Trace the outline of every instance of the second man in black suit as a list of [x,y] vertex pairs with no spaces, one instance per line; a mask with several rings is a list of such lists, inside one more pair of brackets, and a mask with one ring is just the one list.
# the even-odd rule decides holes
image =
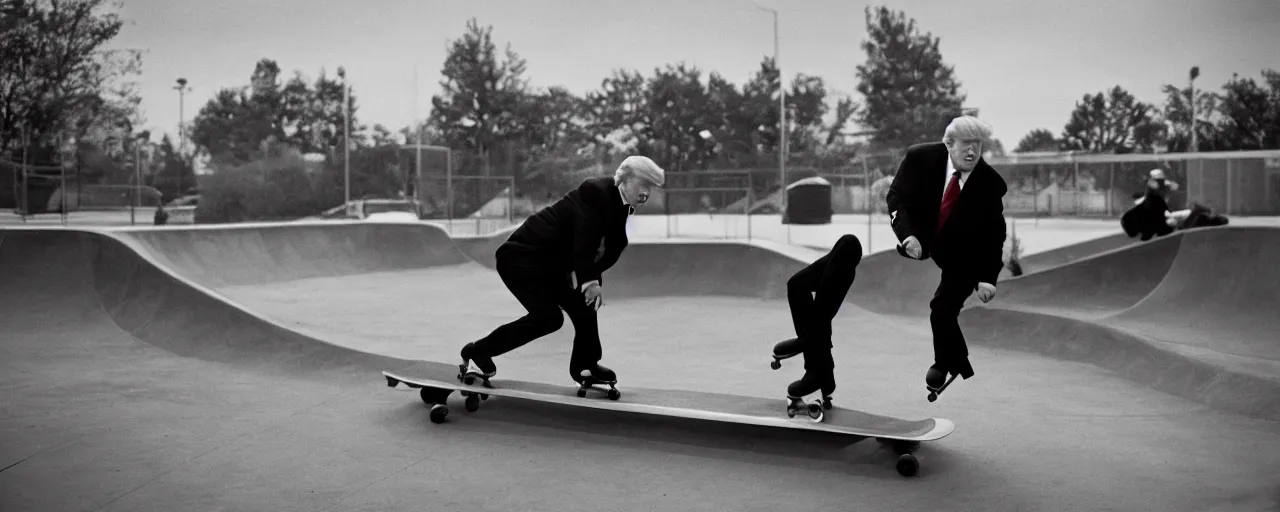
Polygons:
[[930,303],[930,322],[933,334],[934,362],[926,374],[926,387],[937,392],[948,375],[959,375],[968,380],[975,373],[968,357],[967,345],[958,323],[958,316],[967,298],[976,291],[984,304],[995,297],[997,279],[1003,267],[1003,248],[1007,236],[1002,202],[1008,188],[1002,177],[982,159],[983,148],[993,132],[988,124],[972,116],[962,116],[954,119],[946,128],[941,142],[917,144],[908,149],[890,186],[886,197],[893,230],[900,242],[899,253],[907,257],[922,260],[931,257],[941,270],[940,282]]
[[662,187],[665,181],[663,169],[646,156],[630,156],[621,163],[613,176],[587,179],[559,200],[528,218],[496,251],[496,269],[505,285],[529,313],[498,328],[483,338],[461,348],[462,367],[465,374],[487,380],[497,374],[494,358],[556,331],[563,326],[562,309],[573,324],[575,332],[569,370],[571,377],[581,384],[602,383],[612,384],[617,382],[616,372],[600,364],[602,353],[596,313],[604,303],[602,274],[616,263],[627,244],[626,222],[637,206],[647,202],[652,187]]

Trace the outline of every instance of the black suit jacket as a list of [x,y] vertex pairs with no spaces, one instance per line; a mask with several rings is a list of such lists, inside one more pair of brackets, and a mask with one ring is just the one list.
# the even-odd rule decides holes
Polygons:
[[935,236],[938,215],[946,182],[946,172],[949,155],[945,144],[938,142],[914,145],[908,149],[889,188],[886,199],[892,216],[891,226],[900,242],[914,235],[922,246],[922,259],[932,257],[941,269],[968,273],[978,281],[995,284],[1003,265],[1003,248],[1006,237],[1006,225],[1003,213],[1003,197],[1008,189],[1002,177],[981,158],[967,179],[942,231]]
[[1148,189],[1142,197],[1142,202],[1133,206],[1124,212],[1121,217],[1121,225],[1126,234],[1131,238],[1141,235],[1142,240],[1148,240],[1154,236],[1164,236],[1173,232],[1173,228],[1168,226],[1165,215],[1170,210],[1166,200],[1154,190]]
[[620,191],[611,176],[587,179],[552,205],[547,206],[530,217],[510,235],[506,244],[527,255],[535,257],[552,270],[573,273],[579,285],[597,279],[603,284],[602,273],[614,265],[629,242],[625,227],[629,209],[624,203]]

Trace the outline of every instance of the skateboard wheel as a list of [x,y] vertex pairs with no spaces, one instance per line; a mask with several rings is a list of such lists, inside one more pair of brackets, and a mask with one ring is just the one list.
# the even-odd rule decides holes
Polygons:
[[464,403],[465,409],[469,412],[474,412],[478,410],[480,405],[480,399],[478,395],[474,394],[469,394],[466,398]]
[[467,385],[474,385],[475,381],[475,377],[473,376],[468,375],[463,378],[463,382]]
[[431,422],[438,424],[443,423],[448,414],[449,411],[447,406],[442,404],[434,404],[431,409],[429,415]]
[[779,361],[775,359],[775,360],[770,363],[771,369],[776,370],[780,369],[781,365],[780,361]]
[[615,401],[619,399],[621,395],[620,391],[615,389],[611,389],[608,393],[608,398]]
[[428,389],[424,387],[420,389],[419,394],[424,403],[430,406],[431,405],[436,404]]
[[807,407],[808,416],[815,422],[821,422],[824,416],[823,411],[821,404],[817,402],[809,403]]
[[901,476],[912,476],[916,474],[919,468],[918,460],[912,454],[902,454],[899,458],[895,467]]
[[577,391],[577,396],[580,397],[585,397],[586,395],[586,389],[580,387]]
[[927,397],[929,402],[935,402],[938,396],[936,392],[931,392]]

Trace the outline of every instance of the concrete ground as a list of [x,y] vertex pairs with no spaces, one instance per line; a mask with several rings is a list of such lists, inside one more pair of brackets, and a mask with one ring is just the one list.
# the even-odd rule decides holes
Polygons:
[[[733,489],[703,497],[707,510],[777,509],[789,502],[811,506],[869,504],[925,509],[1038,510],[1233,510],[1274,506],[1280,487],[1270,476],[1280,471],[1280,427],[1273,423],[1226,415],[1134,384],[1113,373],[1085,365],[1049,360],[1028,354],[974,347],[979,376],[955,386],[936,403],[925,402],[921,379],[929,361],[927,320],[879,316],[847,306],[835,325],[836,332],[857,333],[837,339],[838,404],[907,418],[939,416],[956,420],[958,432],[921,450],[922,473],[910,491],[897,486],[888,459],[868,442],[806,461],[814,452],[791,453],[790,469],[764,469],[774,463],[743,456],[745,466],[694,463],[711,453],[692,446],[653,471],[689,474],[688,479],[664,482],[663,491],[694,497],[702,487]],[[326,333],[351,346],[403,358],[451,361],[458,346],[523,313],[490,271],[471,265],[437,269],[226,288],[222,293],[258,311]],[[792,334],[784,302],[714,297],[614,301],[601,311],[606,360],[621,374],[621,386],[694,389],[780,398],[786,385],[803,372],[795,361],[777,372],[766,369],[771,344]],[[562,331],[500,359],[500,375],[515,379],[562,382],[573,329],[568,323]],[[484,407],[464,420],[467,426],[500,419]],[[644,494],[646,486],[617,483],[619,492]],[[611,499],[642,505],[644,499],[619,496]],[[340,304],[323,299],[339,295],[349,299]],[[456,320],[445,326],[436,320],[442,316]]]
[[[955,420],[956,433],[922,447],[920,475],[904,479],[893,470],[894,456],[870,441],[850,445],[827,437],[492,400],[474,414],[456,407],[449,423],[433,425],[416,393],[388,389],[375,369],[340,366],[287,373],[181,355],[129,335],[94,301],[42,289],[21,301],[1,300],[0,361],[0,511],[298,510],[652,511],[803,510],[1181,511],[1276,510],[1280,505],[1280,424],[1230,414],[1135,384],[1105,369],[972,343],[977,377],[956,383],[935,403],[926,402],[922,380],[929,361],[928,319],[874,314],[847,304],[835,322],[838,388],[834,397],[841,406],[909,418],[937,416]],[[473,263],[433,268],[218,287],[214,292],[278,323],[347,347],[392,357],[454,361],[458,346],[523,313],[493,273]],[[782,301],[719,297],[612,299],[600,313],[606,359],[627,386],[703,390],[777,398],[803,371],[794,359],[777,372],[768,368],[770,345],[791,335],[790,317]],[[568,322],[561,331],[500,359],[500,377],[563,383],[573,330]]]

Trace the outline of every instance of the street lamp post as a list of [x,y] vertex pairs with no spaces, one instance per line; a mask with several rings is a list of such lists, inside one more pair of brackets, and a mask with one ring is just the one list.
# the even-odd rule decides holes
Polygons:
[[1194,82],[1201,72],[1198,66],[1194,66],[1190,69],[1189,76],[1189,99],[1190,121],[1190,146],[1187,152],[1197,152],[1198,142],[1196,120],[1196,110]]
[[780,185],[780,204],[784,213],[786,206],[786,169],[785,165],[787,141],[786,118],[786,104],[785,78],[780,63],[780,50],[778,24],[778,10],[755,4],[757,8],[771,13],[773,17],[774,47],[774,62],[779,74],[779,131],[778,154]]
[[344,155],[344,182],[345,198],[344,205],[349,204],[351,200],[349,156],[350,152],[349,133],[349,86],[346,80],[346,75],[345,68],[339,66],[338,75],[342,79],[343,93],[343,114],[344,120],[343,133]]
[[[173,88],[179,92],[179,131],[180,141],[178,153],[183,158],[185,164],[185,116],[184,112],[185,98],[185,92],[192,90],[187,85],[188,81],[183,77],[179,77],[176,81],[177,85]],[[178,196],[184,195],[183,170],[178,171]]]
[[133,206],[130,210],[131,225],[136,225],[136,211],[140,206],[141,173],[140,162],[140,150],[141,140],[140,136],[135,142],[134,147],[135,178],[134,193],[134,202]]

